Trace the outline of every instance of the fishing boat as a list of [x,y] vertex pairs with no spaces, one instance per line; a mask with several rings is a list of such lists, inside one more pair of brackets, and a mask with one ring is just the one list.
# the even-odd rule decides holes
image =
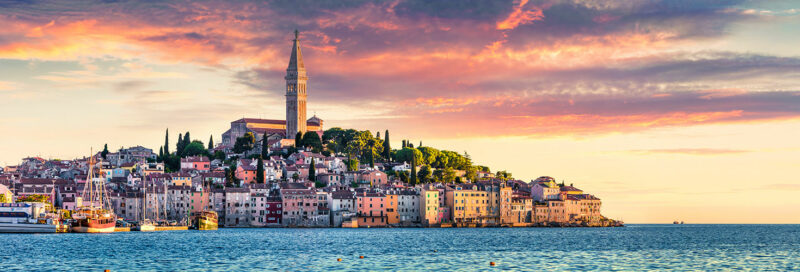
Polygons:
[[218,217],[216,211],[202,211],[195,214],[195,228],[198,230],[218,230]]
[[94,178],[94,156],[90,156],[88,162],[88,170],[86,182],[82,195],[82,205],[75,210],[72,214],[73,222],[71,226],[72,232],[85,233],[111,233],[115,230],[117,218],[113,211],[109,208],[110,204],[105,196],[105,181],[101,178]]

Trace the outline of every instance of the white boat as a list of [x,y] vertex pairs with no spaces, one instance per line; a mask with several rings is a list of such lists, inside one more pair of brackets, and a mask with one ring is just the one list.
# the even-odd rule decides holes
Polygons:
[[44,216],[45,207],[45,203],[0,203],[0,233],[56,233],[58,228],[57,222]]

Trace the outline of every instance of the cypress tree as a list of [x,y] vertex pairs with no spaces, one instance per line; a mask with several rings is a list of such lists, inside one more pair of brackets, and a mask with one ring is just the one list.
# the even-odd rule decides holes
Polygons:
[[391,148],[390,144],[389,133],[388,129],[387,129],[384,134],[384,140],[383,144],[384,148],[383,153],[384,151],[384,157],[387,161],[391,161]]
[[369,155],[369,160],[370,168],[374,168],[374,152],[370,152]]
[[213,135],[211,135],[209,141],[208,145],[208,149],[210,150],[214,148],[213,137]]
[[381,137],[380,136],[380,132],[379,130],[376,134],[376,137],[374,138],[380,139]]
[[176,143],[176,155],[181,156],[184,145],[183,147],[183,137],[181,133],[180,132],[177,140]]
[[183,148],[186,148],[191,142],[190,133],[187,131],[184,135],[183,144]]
[[104,148],[102,152],[101,153],[102,158],[105,159],[106,159],[108,153],[109,153],[108,149],[107,144],[104,144]]
[[268,146],[268,140],[267,133],[265,132],[262,138],[262,142],[261,157],[263,158],[267,158],[269,154]]
[[163,147],[164,149],[163,153],[166,155],[170,155],[168,154],[170,153],[168,148],[169,144],[168,127],[166,130],[165,141],[165,143]]
[[416,185],[417,183],[417,178],[416,163],[416,159],[412,152],[411,169],[410,181],[411,185]]
[[297,132],[297,134],[295,136],[295,147],[298,148],[302,147],[302,134],[301,132]]
[[420,141],[418,147],[422,147],[422,141]]
[[257,170],[256,177],[257,183],[261,184],[265,183],[264,168],[263,163],[263,159],[260,157],[259,156],[257,163]]
[[316,181],[316,171],[314,158],[312,158],[311,163],[309,169],[309,180],[312,181]]
[[158,160],[162,160],[163,158],[163,147],[160,147],[159,150]]

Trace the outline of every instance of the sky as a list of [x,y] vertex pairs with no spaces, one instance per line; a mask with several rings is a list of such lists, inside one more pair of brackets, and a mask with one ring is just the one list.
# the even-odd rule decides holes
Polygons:
[[0,133],[0,165],[15,165],[28,156],[68,159],[86,155],[107,143],[112,150],[125,146],[143,145],[158,150],[169,127],[172,140],[187,130],[198,140],[218,139],[234,120],[244,117],[285,119],[284,78],[294,30],[298,29],[309,80],[308,115],[322,118],[327,128],[336,126],[383,132],[388,129],[395,148],[405,139],[428,146],[468,153],[476,163],[511,172],[515,178],[527,181],[549,175],[602,198],[604,215],[631,223],[668,223],[678,219],[691,223],[800,223],[800,110],[800,1],[647,0],[381,1],[329,1],[4,1],[0,2]]

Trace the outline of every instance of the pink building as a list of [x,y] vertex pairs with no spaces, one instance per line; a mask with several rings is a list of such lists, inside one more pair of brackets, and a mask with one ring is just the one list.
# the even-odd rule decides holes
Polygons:
[[387,197],[383,193],[369,192],[360,192],[356,194],[357,214],[357,221],[359,226],[385,226],[388,224],[387,211]]
[[210,162],[208,158],[204,156],[194,156],[181,159],[181,171],[190,170],[196,170],[202,172],[206,172],[210,171]]
[[298,226],[308,224],[308,221],[316,216],[317,210],[317,200],[315,192],[301,184],[295,183],[287,183],[282,185],[280,190],[282,203],[282,224],[285,226]]

